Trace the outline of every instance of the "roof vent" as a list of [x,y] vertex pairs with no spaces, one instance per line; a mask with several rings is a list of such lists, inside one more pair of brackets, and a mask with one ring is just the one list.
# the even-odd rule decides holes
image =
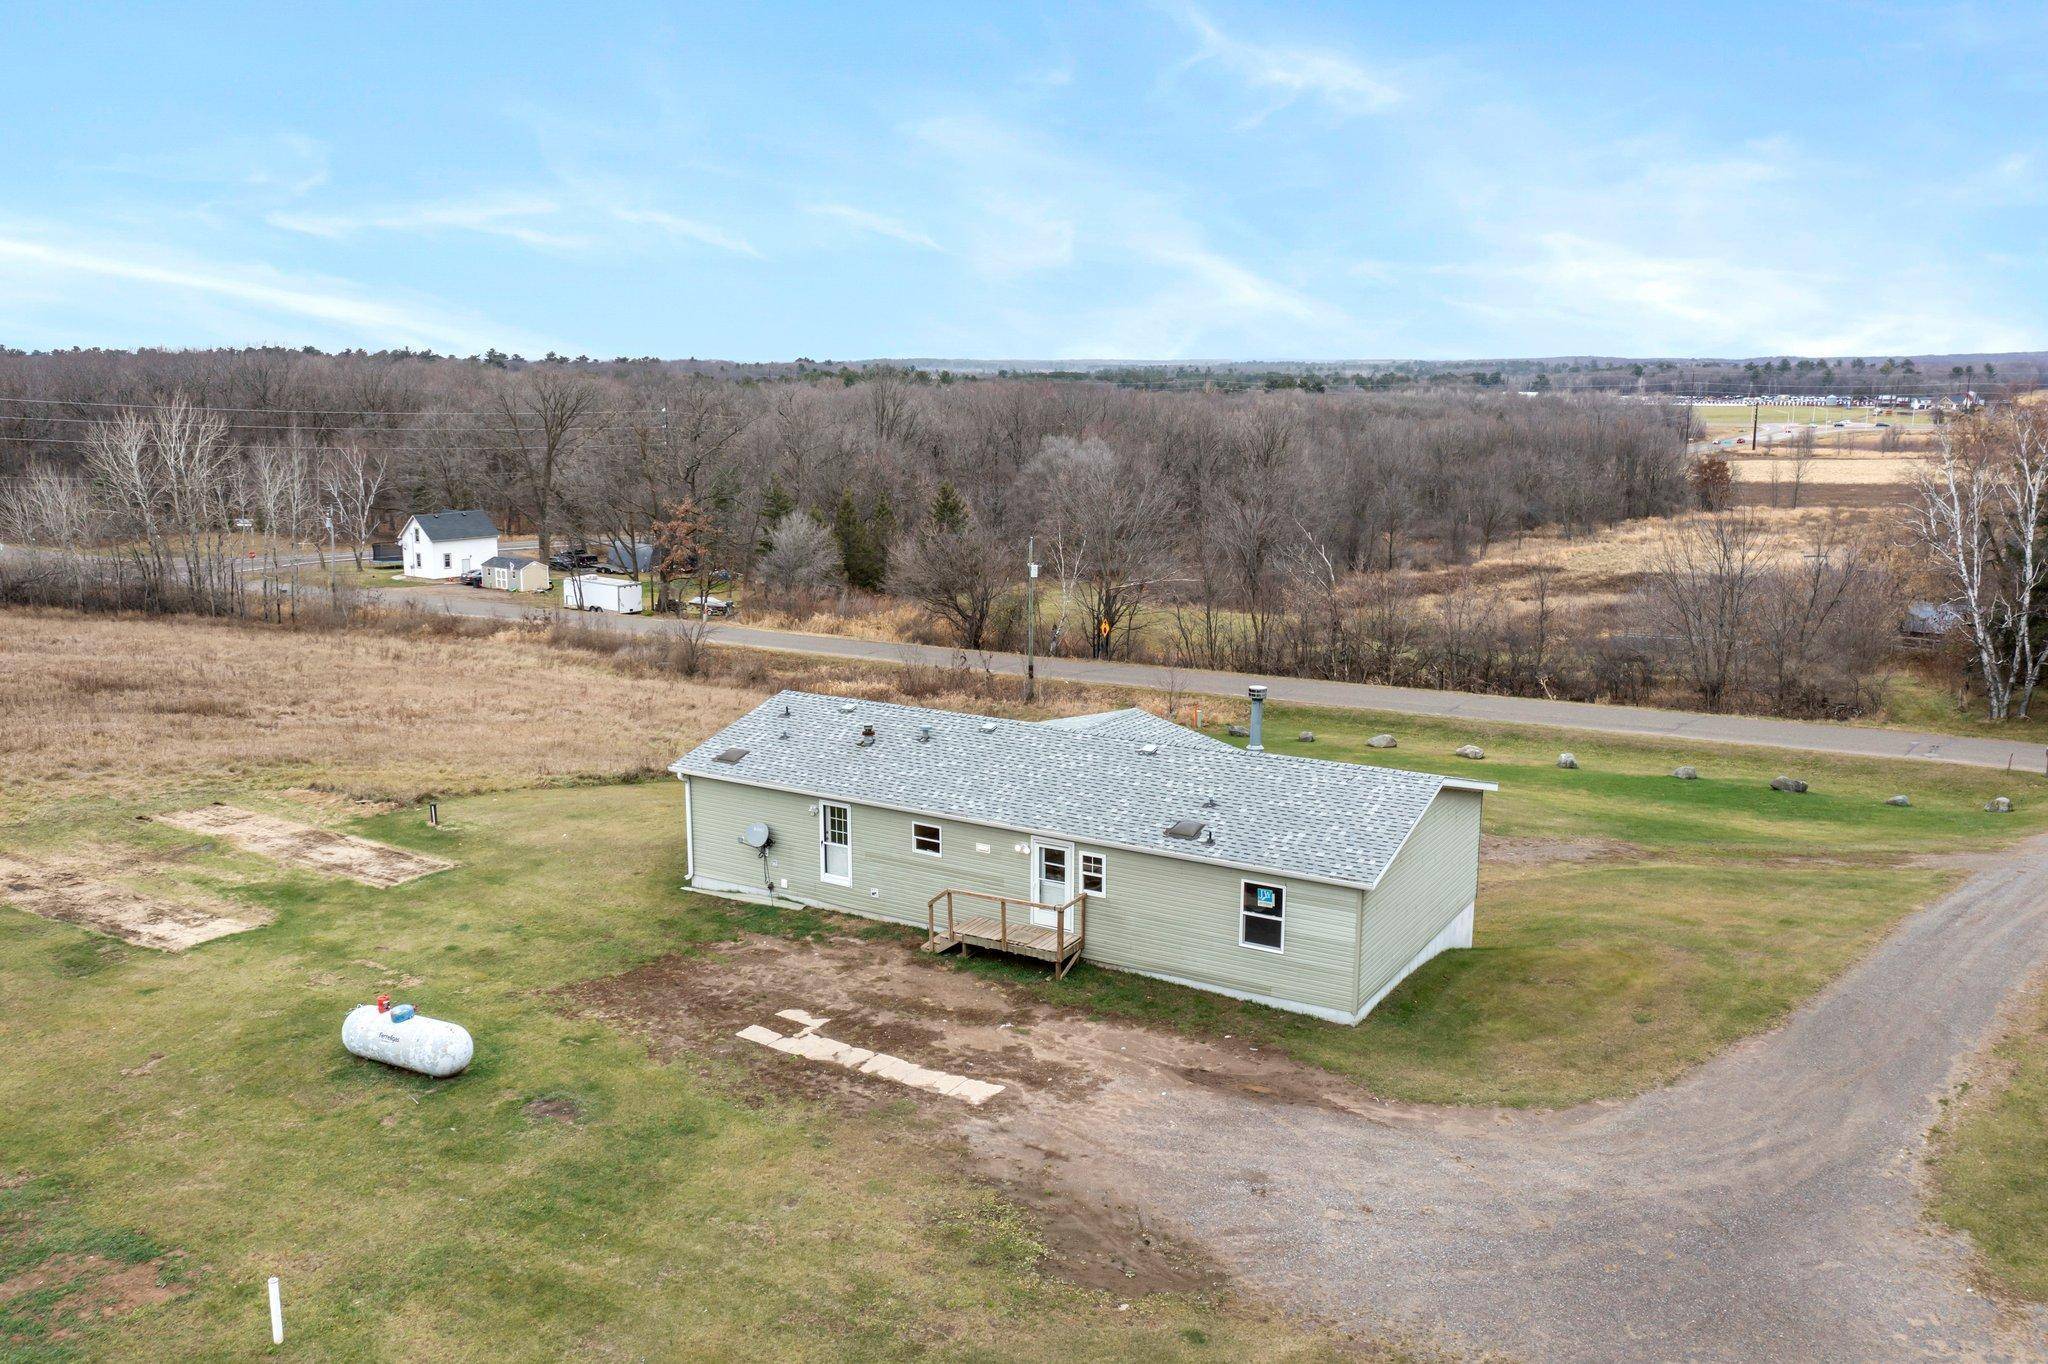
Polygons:
[[854,712],[856,708],[855,703],[848,701],[842,701],[837,708],[840,713],[845,714],[850,714]]
[[932,725],[927,724],[921,724],[918,728],[918,741],[922,743],[931,741],[933,735]]
[[779,733],[778,738],[785,741],[791,739],[791,734],[789,730],[785,729]]
[[1147,742],[1139,745],[1138,750],[1140,754],[1147,755],[1156,755],[1159,750],[1159,746],[1155,743]]
[[1214,809],[1218,808],[1218,803],[1213,796],[1206,796],[1202,802],[1202,808],[1207,809]]
[[781,714],[781,718],[792,718],[792,712],[791,708],[786,702],[782,709]]
[[737,764],[748,755],[749,749],[735,747],[726,749],[714,756],[713,761],[720,764],[733,765]]
[[856,742],[858,746],[864,747],[873,746],[876,741],[876,733],[873,725],[867,725],[862,728],[860,736]]
[[995,731],[996,725],[993,721],[985,720],[980,723],[979,729],[983,733],[991,733]]
[[1207,837],[1207,827],[1204,822],[1192,819],[1182,819],[1167,827],[1164,836],[1184,840],[1209,842],[1214,840]]

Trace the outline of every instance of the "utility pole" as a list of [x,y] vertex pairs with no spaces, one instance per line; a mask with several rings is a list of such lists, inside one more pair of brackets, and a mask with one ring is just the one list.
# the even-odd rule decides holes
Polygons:
[[1760,409],[1760,403],[1752,400],[1752,434],[1750,445],[1752,454],[1756,452]]
[[1027,656],[1025,701],[1029,703],[1035,701],[1035,663],[1036,583],[1040,567],[1035,558],[1035,536],[1027,538]]

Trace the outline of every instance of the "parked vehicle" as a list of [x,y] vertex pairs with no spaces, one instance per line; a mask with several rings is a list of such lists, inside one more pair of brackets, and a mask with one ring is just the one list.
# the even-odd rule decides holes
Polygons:
[[473,569],[459,574],[457,580],[462,585],[469,587],[482,587],[484,575],[482,569]]
[[642,585],[632,580],[599,574],[579,574],[562,579],[562,598],[564,606],[570,609],[638,614],[644,610]]
[[711,618],[726,617],[732,613],[733,605],[728,601],[714,595],[705,594],[690,598],[683,605],[685,612]]

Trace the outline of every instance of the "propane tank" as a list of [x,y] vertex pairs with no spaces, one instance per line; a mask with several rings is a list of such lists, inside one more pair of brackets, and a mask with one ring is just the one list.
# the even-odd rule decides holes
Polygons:
[[447,1078],[463,1072],[472,1060],[474,1048],[470,1034],[458,1024],[417,1014],[409,1003],[391,1007],[387,997],[381,997],[376,1005],[359,1005],[348,1014],[341,1029],[345,1049],[357,1056],[438,1078]]

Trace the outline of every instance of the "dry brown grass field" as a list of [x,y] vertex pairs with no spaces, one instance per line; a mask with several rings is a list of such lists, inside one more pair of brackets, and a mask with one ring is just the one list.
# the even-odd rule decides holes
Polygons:
[[[1013,708],[1012,685],[980,673],[851,665],[726,650],[707,651],[701,678],[678,676],[663,641],[632,640],[613,633],[396,615],[350,630],[291,630],[222,620],[84,617],[55,612],[12,611],[0,633],[0,729],[7,737],[7,782],[0,789],[0,823],[23,818],[58,800],[201,800],[229,791],[299,782],[351,799],[406,803],[427,796],[628,778],[660,771],[678,754],[782,686],[818,687],[881,699],[938,698],[998,711]],[[1055,706],[1116,705],[1112,694],[1061,688]]]

